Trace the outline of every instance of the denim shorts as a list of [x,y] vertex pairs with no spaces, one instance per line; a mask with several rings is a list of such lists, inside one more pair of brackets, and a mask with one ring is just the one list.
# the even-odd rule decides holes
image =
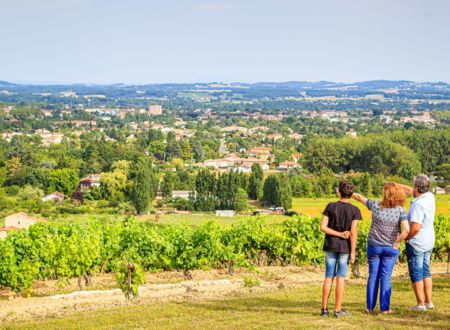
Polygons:
[[432,250],[424,252],[421,252],[415,249],[410,244],[406,244],[406,253],[408,260],[408,268],[411,281],[414,283],[422,281],[425,278],[431,277],[430,269],[430,265]]
[[326,265],[325,276],[326,278],[341,277],[346,277],[348,268],[349,254],[342,253],[336,252],[332,252],[326,251],[326,256],[325,261]]

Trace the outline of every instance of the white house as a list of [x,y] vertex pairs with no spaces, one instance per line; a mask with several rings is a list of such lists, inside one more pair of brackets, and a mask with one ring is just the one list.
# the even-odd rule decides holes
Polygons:
[[301,166],[297,163],[292,161],[286,161],[279,164],[279,169],[282,170],[288,170],[294,168],[299,167]]
[[236,214],[237,213],[233,210],[216,210],[215,213],[216,216],[225,217],[234,217]]
[[435,194],[438,195],[442,195],[446,193],[445,189],[440,187],[436,187],[435,190]]
[[43,197],[42,200],[43,202],[52,201],[56,203],[62,202],[61,201],[65,198],[64,194],[56,191],[52,193]]
[[224,158],[220,159],[214,159],[206,160],[203,164],[207,167],[214,167],[215,169],[222,168],[233,167],[235,163],[233,160],[232,160]]
[[245,165],[240,165],[237,169],[237,171],[245,173],[247,173],[251,172],[251,165],[247,165],[249,164]]
[[191,192],[187,190],[173,190],[172,193],[172,198],[177,198],[188,199]]
[[82,179],[81,179],[79,183],[80,187],[83,188],[91,188],[95,186],[99,187],[101,183],[100,182],[100,174],[92,174]]

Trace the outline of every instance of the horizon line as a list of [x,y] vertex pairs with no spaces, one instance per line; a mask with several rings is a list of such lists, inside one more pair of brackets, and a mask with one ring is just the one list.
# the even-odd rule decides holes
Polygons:
[[280,80],[250,81],[251,80],[243,81],[219,80],[184,81],[158,82],[131,82],[127,83],[123,82],[71,82],[36,80],[16,80],[0,79],[0,82],[4,82],[19,85],[41,85],[54,86],[61,85],[65,86],[82,85],[104,86],[109,85],[125,85],[129,86],[136,85],[158,85],[173,84],[175,85],[190,84],[246,84],[251,85],[265,83],[274,83],[278,84],[287,83],[303,82],[310,83],[318,83],[323,82],[348,85],[366,82],[382,81],[391,82],[401,82],[424,83],[441,83],[450,84],[450,81],[438,80],[418,80],[396,79],[374,79],[354,81],[337,81],[320,79],[322,80]]

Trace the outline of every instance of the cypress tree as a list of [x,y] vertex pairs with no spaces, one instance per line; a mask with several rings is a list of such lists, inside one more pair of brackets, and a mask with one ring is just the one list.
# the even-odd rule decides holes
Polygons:
[[369,197],[373,195],[372,182],[371,177],[369,173],[366,173],[362,176],[361,181],[361,190],[364,195]]
[[248,194],[251,199],[258,200],[262,197],[263,177],[263,171],[261,167],[258,163],[256,163],[252,165],[251,170],[252,171],[250,177],[248,187]]
[[154,196],[155,192],[154,190],[155,186],[155,178],[152,171],[143,159],[139,159],[135,166],[134,173],[134,179],[132,188],[131,193],[131,201],[137,213],[140,214],[147,209],[150,203]]
[[271,175],[265,180],[263,190],[263,200],[267,202],[270,205],[276,207],[282,207],[286,210],[292,207],[292,189],[290,184],[289,177],[285,174],[281,174],[279,175]]
[[165,176],[163,181],[161,185],[161,192],[163,197],[167,198],[171,198],[172,196],[173,189],[174,183],[173,175],[171,173],[167,173]]

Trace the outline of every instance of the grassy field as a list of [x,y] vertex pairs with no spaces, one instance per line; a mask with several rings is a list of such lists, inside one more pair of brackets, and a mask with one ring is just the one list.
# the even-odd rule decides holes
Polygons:
[[[336,201],[336,199],[330,198],[319,198],[315,199],[311,198],[294,198],[293,203],[292,210],[315,217],[320,216],[328,203],[331,202]],[[366,209],[368,208],[362,207],[359,203],[352,201],[353,204],[360,208],[364,219],[370,219],[371,213]]]
[[[330,201],[334,201],[336,199],[328,198],[319,198],[315,199],[311,198],[293,198],[293,205],[292,209],[300,213],[306,214],[314,217],[316,216],[320,216],[325,207]],[[450,211],[450,195],[436,195],[436,214],[442,214],[447,215]],[[371,219],[371,212],[367,210],[367,208],[363,206],[359,203],[352,201],[353,204],[360,208],[362,215],[364,219]],[[409,209],[409,206],[412,199],[409,199],[405,207],[407,209]]]
[[[175,222],[186,221],[190,224],[197,226],[206,221],[213,220],[222,225],[229,225],[243,219],[247,219],[249,215],[240,215],[228,218],[226,217],[217,217],[212,214],[194,214],[190,215],[172,214],[162,214],[158,223],[164,224],[177,223]],[[315,199],[311,198],[294,198],[293,203],[292,210],[314,217],[319,217],[322,213],[328,203],[337,200],[332,198],[319,198]],[[440,195],[436,197],[436,214],[449,214],[450,208],[450,195]],[[265,218],[268,222],[276,222],[284,220],[288,218],[287,216],[279,215],[267,215],[261,217]],[[371,213],[367,208],[356,202],[352,201],[353,204],[359,207],[362,213],[363,219],[371,219]],[[155,222],[155,215],[152,214],[139,217],[140,220],[147,222]],[[408,209],[410,201],[407,202],[406,209]],[[75,216],[76,218],[80,216]]]
[[317,283],[309,284],[299,288],[273,290],[261,292],[248,292],[231,295],[219,300],[191,301],[184,300],[177,303],[162,303],[150,304],[142,301],[134,306],[87,312],[80,312],[59,318],[9,323],[0,325],[0,329],[142,329],[146,328],[157,329],[378,329],[450,329],[450,281],[447,276],[435,280],[434,301],[437,309],[420,314],[408,311],[414,300],[409,281],[403,280],[395,280],[391,307],[395,313],[391,315],[368,315],[364,314],[365,284],[349,284],[346,289],[344,305],[354,315],[339,319],[319,317],[321,288]]
[[[242,219],[247,219],[250,215],[238,215],[234,217],[217,217],[212,214],[194,214],[189,215],[175,214],[165,214],[161,215],[159,223],[155,221],[155,214],[139,216],[138,219],[144,222],[153,223],[167,224],[185,221],[192,225],[197,226],[206,221],[214,220],[221,225],[230,225]],[[293,198],[292,210],[314,217],[320,217],[327,203],[337,200],[334,198]],[[116,214],[65,214],[58,217],[57,221],[71,221],[84,223],[89,219],[93,217],[114,219],[121,220],[125,216]],[[436,213],[441,214],[448,215],[450,211],[450,195],[438,195],[436,198]],[[353,202],[361,211],[364,219],[370,219],[372,213],[359,203]],[[268,216],[262,216],[269,222],[277,222],[288,218],[282,215],[270,215]],[[0,227],[4,226],[4,219],[0,218]],[[406,209],[408,209],[410,201],[407,202]]]
[[[251,216],[247,215],[238,215],[234,217],[219,217],[212,214],[194,214],[187,215],[177,214],[164,214],[160,216],[160,220],[157,222],[155,222],[155,215],[141,216],[137,218],[140,220],[146,222],[153,222],[163,224],[168,224],[180,222],[185,221],[194,226],[198,226],[203,223],[207,221],[214,220],[219,224],[224,226],[228,226],[241,220],[247,219]],[[272,223],[284,220],[289,217],[282,215],[264,215],[260,217],[266,219],[268,223]]]

